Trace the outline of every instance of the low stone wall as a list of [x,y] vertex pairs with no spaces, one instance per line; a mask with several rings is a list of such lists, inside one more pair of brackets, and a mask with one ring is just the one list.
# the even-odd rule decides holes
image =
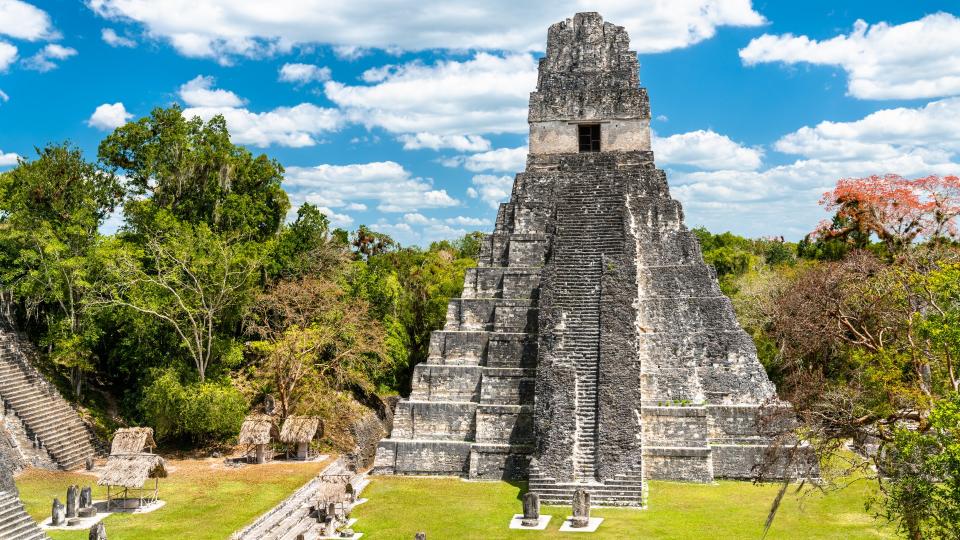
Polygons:
[[471,448],[469,468],[469,477],[473,479],[492,480],[507,480],[526,479],[529,463],[531,449],[524,447],[501,445],[476,444]]
[[456,441],[415,441],[390,439],[381,441],[377,449],[375,466],[372,473],[376,474],[421,475],[443,475],[466,476],[469,471],[470,454],[472,443]]
[[393,438],[408,439],[426,438],[456,441],[466,441],[472,439],[476,428],[475,419],[476,403],[462,402],[449,402],[401,401],[398,405],[394,421]]
[[0,418],[0,491],[6,491],[16,493],[16,488],[13,477],[14,473],[22,469],[23,464],[20,462],[20,458],[11,435],[5,429],[2,418]]
[[642,407],[643,425],[643,440],[645,446],[658,447],[705,447],[707,443],[707,410],[703,407],[646,407]]
[[661,480],[684,481],[703,483],[713,482],[714,476],[713,464],[710,448],[664,448],[646,447],[643,452],[644,468],[646,479]]
[[502,444],[511,443],[520,444],[525,443],[529,444],[533,442],[532,411],[531,407],[513,406],[502,406],[479,406],[476,415],[476,441],[486,443],[498,443]]

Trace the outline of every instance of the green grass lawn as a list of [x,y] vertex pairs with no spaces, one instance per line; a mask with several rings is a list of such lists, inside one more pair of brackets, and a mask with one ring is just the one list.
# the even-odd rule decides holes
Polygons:
[[[108,537],[112,540],[200,539],[223,540],[289,495],[319,472],[325,463],[289,463],[279,462],[236,469],[223,467],[222,460],[168,460],[169,477],[160,481],[161,499],[167,502],[163,508],[147,514],[114,514],[105,520]],[[105,499],[105,489],[96,487],[96,477],[86,474],[30,470],[17,477],[17,485],[28,512],[39,521],[48,517],[53,497],[65,501],[66,488],[71,484],[94,487],[94,499]],[[50,531],[53,540],[87,540],[87,531]]]
[[[542,513],[554,515],[546,531],[512,531],[507,528],[512,514],[521,512],[520,496],[524,485],[501,482],[470,482],[449,478],[415,478],[375,477],[363,494],[369,501],[354,510],[353,517],[360,518],[354,528],[374,540],[411,540],[417,531],[424,531],[430,540],[471,539],[489,540],[525,538],[530,539],[576,538],[580,536],[559,533],[559,528],[570,509],[562,507],[544,507]],[[605,508],[593,510],[592,515],[605,518],[598,532],[585,537],[595,539],[760,539],[768,510],[778,486],[726,481],[711,485],[651,481],[648,509],[642,510]],[[785,498],[768,537],[775,539],[833,539],[888,538],[893,535],[889,528],[882,528],[863,508],[872,491],[868,482],[858,482],[842,490],[829,493],[810,492],[803,496],[792,495],[792,489]]]
[[[108,535],[112,540],[167,539],[224,539],[297,489],[323,468],[323,464],[277,463],[238,469],[225,468],[216,460],[168,460],[170,477],[161,481],[161,498],[167,501],[165,508],[143,515],[115,514],[106,519]],[[429,540],[474,539],[488,540],[526,538],[531,539],[572,538],[557,531],[570,509],[546,506],[543,513],[555,516],[546,531],[511,531],[506,528],[512,514],[520,512],[523,483],[471,482],[450,478],[375,477],[362,495],[371,500],[355,509],[356,529],[372,540],[412,540],[416,531],[425,531]],[[760,539],[766,514],[778,488],[773,485],[756,486],[748,482],[722,482],[710,485],[651,481],[649,506],[647,510],[597,509],[592,514],[606,519],[592,539],[721,539]],[[823,494],[811,491],[802,496],[787,494],[768,538],[778,539],[891,538],[891,529],[881,527],[863,508],[873,486],[859,481],[842,490]],[[95,477],[85,474],[30,470],[16,479],[28,511],[37,521],[47,517],[53,496],[64,498],[66,487],[72,483],[84,486],[95,484]],[[53,540],[86,540],[87,532],[52,532]],[[104,490],[94,487],[95,498],[104,498]]]

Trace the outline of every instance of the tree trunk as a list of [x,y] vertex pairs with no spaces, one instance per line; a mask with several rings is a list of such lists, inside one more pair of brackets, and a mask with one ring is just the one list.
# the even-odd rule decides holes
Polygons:
[[75,396],[78,401],[81,399],[81,395],[83,379],[83,373],[82,369],[78,366],[73,368],[72,380],[74,392]]

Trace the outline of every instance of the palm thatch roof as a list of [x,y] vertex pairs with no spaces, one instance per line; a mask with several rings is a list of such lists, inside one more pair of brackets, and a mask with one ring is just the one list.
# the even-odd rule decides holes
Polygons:
[[139,453],[138,454],[116,455],[110,455],[97,483],[102,486],[117,486],[134,489],[142,488],[148,478],[167,478],[167,473],[164,459],[157,454]]
[[309,443],[317,436],[320,426],[320,420],[318,417],[306,416],[289,416],[285,420],[281,429],[279,438],[281,442],[288,443]]
[[132,428],[125,428],[119,429],[115,432],[111,446],[110,455],[136,454],[141,453],[148,449],[152,450],[156,445],[153,436],[153,429],[149,427],[136,427]]
[[239,444],[255,445],[264,444],[269,444],[272,437],[277,436],[277,430],[272,417],[267,415],[259,414],[251,414],[246,417],[241,427],[238,439]]

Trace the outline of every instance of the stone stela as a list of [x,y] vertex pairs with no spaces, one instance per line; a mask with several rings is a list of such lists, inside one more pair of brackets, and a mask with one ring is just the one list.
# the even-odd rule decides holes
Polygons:
[[429,360],[415,367],[410,397],[398,403],[392,435],[378,446],[374,474],[455,475],[478,479],[529,479],[529,488],[545,504],[570,504],[578,488],[596,505],[643,506],[647,479],[711,482],[716,478],[748,478],[771,442],[757,431],[756,420],[762,403],[783,406],[759,361],[752,340],[738,324],[730,300],[720,292],[714,269],[704,263],[696,236],[684,226],[681,205],[670,197],[666,174],[656,167],[650,145],[650,108],[647,90],[639,86],[638,60],[624,28],[603,21],[598,13],[581,13],[549,27],[546,55],[540,60],[538,82],[529,104],[530,147],[525,171],[516,175],[510,201],[500,205],[494,232],[484,238],[478,267],[467,271],[462,297],[450,300],[444,329],[432,333]]

